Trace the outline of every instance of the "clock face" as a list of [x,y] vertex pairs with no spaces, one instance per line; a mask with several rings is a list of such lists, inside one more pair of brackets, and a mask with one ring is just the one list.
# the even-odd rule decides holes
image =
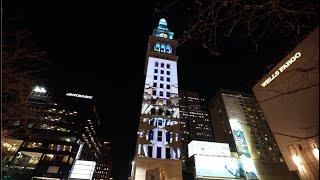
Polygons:
[[160,33],[160,37],[167,38],[168,38],[168,35],[165,33]]

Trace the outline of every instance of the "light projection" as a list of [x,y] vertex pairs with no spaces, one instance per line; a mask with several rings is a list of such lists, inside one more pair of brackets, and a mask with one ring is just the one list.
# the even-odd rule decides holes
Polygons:
[[149,38],[147,49],[145,73],[146,74],[143,97],[141,107],[141,112],[139,120],[139,127],[137,131],[137,140],[132,179],[136,180],[145,179],[147,174],[157,168],[162,168],[166,179],[182,179],[182,165],[180,147],[181,147],[179,102],[178,89],[177,66],[177,62],[178,58],[175,54],[175,49],[177,46],[177,41],[173,40],[173,33],[168,30],[166,19],[160,19],[159,24],[154,30],[152,35]]
[[245,177],[245,170],[243,169],[243,165],[241,161],[239,159],[228,157],[203,156],[199,155],[194,155],[195,167],[195,172],[196,178],[214,177],[215,179],[218,178],[241,178]]
[[179,120],[178,95],[177,64],[176,62],[159,58],[149,57],[143,98],[143,102],[141,112],[140,126],[142,126],[138,132],[139,138],[145,142],[140,144],[139,144],[137,148],[138,155],[141,157],[168,159],[180,159],[180,151],[179,147],[171,145],[180,141],[179,133],[177,131],[179,124]]
[[243,130],[241,126],[241,125],[237,119],[231,119],[229,120],[232,131],[233,136],[234,138],[238,153],[243,165],[243,168],[246,172],[246,177],[249,179],[258,179],[257,172],[254,164],[251,158],[250,152],[249,151],[248,146],[246,142]]

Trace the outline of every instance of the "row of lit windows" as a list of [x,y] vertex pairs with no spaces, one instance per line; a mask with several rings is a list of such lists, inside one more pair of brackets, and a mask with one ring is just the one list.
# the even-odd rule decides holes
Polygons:
[[171,48],[170,44],[161,44],[157,42],[158,43],[155,43],[154,47],[154,51],[167,53],[171,54],[172,52],[172,46]]
[[[58,151],[62,151],[71,152],[72,148],[72,146],[68,145],[63,145],[53,144],[49,144],[48,147],[48,149]],[[37,142],[27,142],[23,144],[23,147],[28,148],[41,148],[43,147],[43,143]]]

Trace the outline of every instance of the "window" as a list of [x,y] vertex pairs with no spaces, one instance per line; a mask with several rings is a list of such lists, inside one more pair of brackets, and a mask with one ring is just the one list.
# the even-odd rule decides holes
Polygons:
[[156,91],[154,89],[153,91],[153,95],[156,95]]
[[165,45],[163,44],[161,44],[160,52],[165,52]]
[[164,52],[171,54],[172,53],[172,49],[170,45],[168,43],[166,46],[166,51]]
[[158,131],[158,135],[157,133],[158,137],[157,135],[157,141],[162,141],[162,131]]
[[149,144],[148,149],[148,157],[152,157],[153,146],[150,146]]
[[164,67],[164,63],[161,63],[161,67]]
[[166,95],[169,99],[170,96],[170,92],[166,92]]
[[60,167],[58,166],[49,166],[47,170],[47,173],[51,173],[55,174],[58,173]]
[[157,80],[157,76],[154,76],[154,80]]
[[158,73],[158,69],[154,69],[154,73]]
[[153,83],[153,87],[156,87],[157,85],[157,83]]
[[157,158],[161,158],[161,147],[157,147]]
[[160,88],[163,88],[163,84],[160,83]]
[[166,66],[169,70],[170,68],[170,64],[167,64]]
[[170,75],[170,71],[167,71],[167,75]]
[[155,62],[155,67],[158,67],[158,62]]
[[169,89],[170,89],[170,85],[167,85],[166,88]]
[[170,82],[170,78],[167,78],[167,82]]
[[164,81],[164,77],[160,77],[160,80],[163,81]]
[[154,50],[156,51],[160,51],[160,43],[156,43],[154,46]]
[[170,148],[168,147],[166,147],[166,159],[171,159]]
[[161,70],[160,73],[163,74],[164,74],[164,70]]
[[159,93],[160,96],[163,96],[163,92],[161,90]]
[[148,134],[149,134],[149,139],[152,140],[153,140],[153,131],[151,129]]

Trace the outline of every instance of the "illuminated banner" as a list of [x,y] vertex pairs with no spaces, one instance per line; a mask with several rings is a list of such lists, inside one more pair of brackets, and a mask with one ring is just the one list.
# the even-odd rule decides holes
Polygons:
[[216,156],[227,157],[231,157],[230,148],[229,149],[229,144],[225,143],[210,142],[204,141],[198,141],[192,140],[188,145],[188,154],[190,158],[193,155],[199,155]]
[[194,155],[195,163],[195,168],[196,178],[203,178],[207,177],[214,178],[241,178],[245,177],[245,172],[241,161],[235,158],[227,157],[204,156],[199,155]]
[[91,99],[94,97],[92,96],[78,94],[68,93],[67,92],[66,96],[78,97],[82,98]]
[[252,160],[244,135],[241,125],[236,119],[230,119],[230,124],[235,142],[238,152],[238,153],[243,165],[243,169],[246,171],[246,175],[248,179],[258,179],[256,169]]
[[264,87],[267,85],[272,81],[286,69],[294,62],[299,58],[301,57],[301,53],[299,52],[298,52],[293,56],[284,64],[276,71],[271,75],[272,76],[268,78],[260,85]]
[[92,161],[76,160],[74,165],[72,169],[71,170],[71,174],[69,179],[80,179],[91,180],[95,169],[96,163],[97,162]]

